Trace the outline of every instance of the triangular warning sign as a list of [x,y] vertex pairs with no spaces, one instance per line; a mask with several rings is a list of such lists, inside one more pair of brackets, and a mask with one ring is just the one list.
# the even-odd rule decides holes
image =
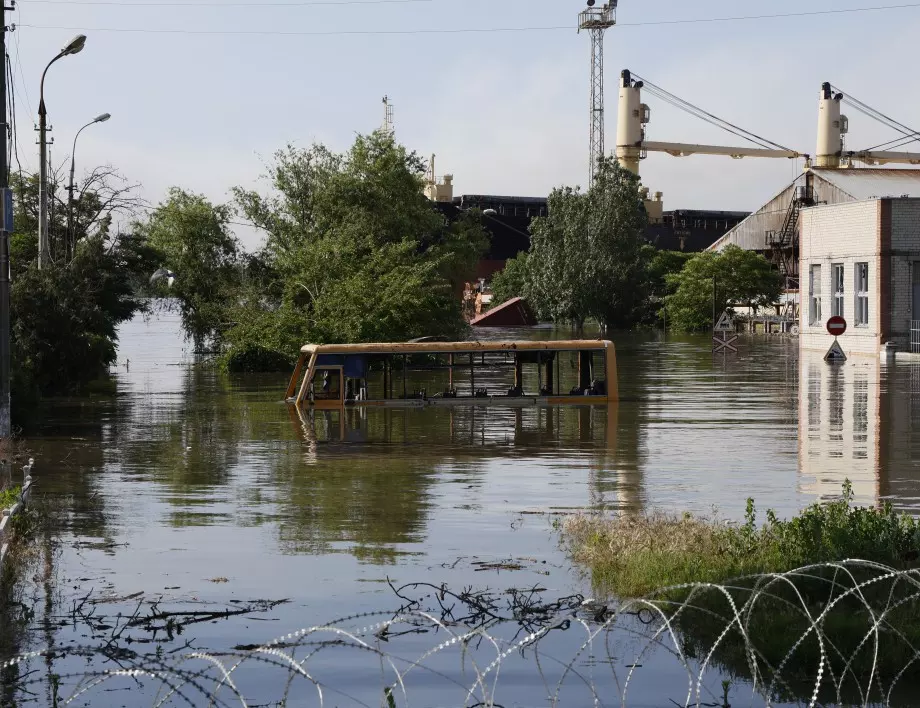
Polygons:
[[831,363],[842,363],[847,361],[847,358],[836,338],[824,358],[825,361]]
[[731,332],[735,330],[732,318],[730,315],[728,310],[725,310],[714,327],[714,332]]

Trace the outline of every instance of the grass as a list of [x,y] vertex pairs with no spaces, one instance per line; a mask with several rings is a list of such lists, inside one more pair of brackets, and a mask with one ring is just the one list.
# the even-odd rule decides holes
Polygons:
[[0,509],[8,509],[14,505],[19,499],[21,492],[21,487],[17,486],[10,486],[0,490]]
[[[749,498],[744,524],[730,524],[716,518],[654,514],[650,516],[605,518],[590,516],[569,517],[562,525],[562,541],[574,560],[590,568],[596,592],[626,598],[645,597],[669,617],[687,657],[710,658],[730,677],[752,681],[752,646],[761,682],[779,666],[777,693],[790,700],[809,700],[815,688],[816,670],[825,655],[827,672],[820,691],[822,701],[844,698],[863,703],[865,686],[896,683],[896,691],[920,692],[920,664],[914,647],[920,647],[920,575],[909,581],[878,577],[885,572],[855,563],[844,572],[826,565],[771,583],[769,573],[785,573],[815,564],[855,559],[906,570],[916,567],[920,558],[920,521],[894,512],[890,505],[874,508],[854,507],[852,488],[847,480],[840,498],[828,504],[813,504],[788,521],[767,510],[765,523],[758,525],[755,504]],[[818,624],[825,643],[823,651],[812,623],[828,607],[833,609]],[[872,579],[860,592],[847,594],[846,588]],[[840,694],[826,678],[833,675],[840,681]],[[690,586],[701,583],[722,584],[726,589]],[[877,644],[871,631],[877,620],[880,633]],[[742,622],[733,624],[740,609]],[[747,638],[739,630],[743,623]]]
[[908,516],[896,514],[889,504],[877,509],[853,506],[852,486],[846,481],[840,499],[827,504],[813,504],[791,520],[779,520],[771,510],[766,511],[766,523],[758,526],[753,499],[748,499],[744,525],[734,525],[712,518],[660,514],[638,517],[620,516],[612,519],[585,515],[570,517],[562,525],[563,543],[575,561],[590,568],[595,587],[621,597],[640,597],[659,589],[681,584],[707,582],[718,583],[741,576],[789,571],[810,564],[848,559],[868,560],[898,568],[912,567],[920,557],[920,522]]

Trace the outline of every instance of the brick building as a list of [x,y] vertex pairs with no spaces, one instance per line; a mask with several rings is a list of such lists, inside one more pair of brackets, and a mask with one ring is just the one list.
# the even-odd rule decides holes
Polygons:
[[[920,198],[903,196],[813,206],[802,210],[800,264],[802,300],[800,326],[803,349],[826,350],[831,341],[824,327],[828,318],[835,315],[845,317],[849,329],[839,340],[846,354],[859,353],[877,355],[888,341],[894,343],[899,351],[909,351],[912,322],[920,317]],[[920,180],[915,180],[915,190],[920,196]]]

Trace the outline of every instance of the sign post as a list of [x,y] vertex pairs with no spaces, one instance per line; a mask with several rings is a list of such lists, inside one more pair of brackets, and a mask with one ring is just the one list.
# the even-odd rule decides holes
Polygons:
[[824,358],[827,363],[842,363],[847,361],[847,357],[841,347],[837,338],[845,333],[847,329],[847,324],[844,318],[840,316],[835,316],[828,319],[826,326],[828,333],[834,336],[834,341]]
[[738,340],[738,335],[734,334],[735,330],[734,324],[731,316],[726,309],[715,324],[713,330],[713,351],[716,352],[727,350],[734,352],[738,351],[734,343]]

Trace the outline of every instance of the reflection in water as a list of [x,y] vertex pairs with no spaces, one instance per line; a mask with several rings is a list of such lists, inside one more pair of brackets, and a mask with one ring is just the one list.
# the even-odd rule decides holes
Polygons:
[[824,500],[839,496],[845,479],[851,480],[857,500],[864,504],[874,504],[882,500],[890,500],[897,509],[917,513],[920,499],[920,390],[917,365],[901,364],[886,368],[877,358],[855,357],[844,364],[829,365],[816,353],[803,351],[800,369],[801,389],[807,393],[800,399],[799,422],[800,465],[800,492]]
[[[814,499],[838,495],[844,477],[852,478],[861,503],[890,498],[899,509],[920,510],[920,389],[920,369],[901,365],[886,370],[873,360],[854,360],[834,369],[782,338],[749,340],[737,356],[714,357],[708,339],[627,335],[617,339],[621,399],[618,405],[520,409],[481,407],[298,411],[280,401],[287,376],[226,377],[212,369],[189,367],[179,339],[177,318],[167,317],[125,324],[116,398],[53,403],[29,437],[40,465],[42,490],[53,505],[57,547],[39,577],[50,578],[55,565],[57,603],[71,609],[91,588],[121,598],[143,591],[148,601],[225,603],[243,598],[292,598],[292,604],[275,609],[276,626],[289,629],[393,605],[386,581],[447,583],[452,587],[546,587],[561,595],[585,590],[583,580],[559,548],[549,515],[585,509],[628,512],[656,509],[709,513],[715,504],[725,517],[740,518],[747,496],[787,517]],[[204,646],[223,647],[269,639],[273,632],[242,621],[195,627]],[[46,646],[81,639],[73,628],[46,621],[31,639]],[[511,559],[520,570],[486,569],[476,561]],[[113,604],[105,611],[133,613],[137,603]],[[521,332],[495,332],[495,338],[521,338]],[[529,336],[551,338],[552,330],[536,329]]]

